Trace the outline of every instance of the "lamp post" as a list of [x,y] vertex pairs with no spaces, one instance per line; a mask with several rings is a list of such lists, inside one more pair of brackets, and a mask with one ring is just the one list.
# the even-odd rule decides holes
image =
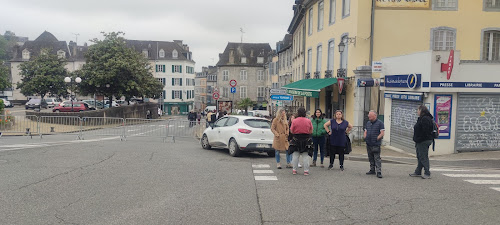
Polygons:
[[[72,92],[73,84],[73,79],[69,77],[65,77],[64,80],[67,83],[69,83],[71,87],[70,92],[71,103],[72,109],[71,108],[72,113],[74,111],[73,106],[73,90]],[[81,83],[82,79],[80,77],[76,77],[74,80],[77,84]]]

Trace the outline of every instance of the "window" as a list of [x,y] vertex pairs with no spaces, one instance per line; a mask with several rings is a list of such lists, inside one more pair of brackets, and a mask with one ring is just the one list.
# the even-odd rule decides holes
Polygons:
[[182,86],[182,78],[172,78],[172,86]]
[[264,57],[257,57],[257,63],[261,64],[264,63]]
[[31,59],[30,58],[30,52],[26,49],[25,48],[22,52],[22,59],[27,60]]
[[147,49],[144,49],[142,52],[143,56],[146,58],[150,57],[149,56],[149,53]]
[[226,97],[227,98],[229,94],[229,88],[227,87],[223,87],[222,90],[222,97]]
[[309,73],[311,72],[312,60],[312,49],[309,49],[308,52],[308,60],[307,64],[308,68],[307,72]]
[[226,122],[227,122],[228,118],[229,117],[224,117],[220,119],[215,122],[214,127],[223,127]]
[[240,86],[240,98],[247,98],[247,87],[245,86]]
[[350,0],[343,0],[342,16],[345,17],[349,16],[350,12]]
[[180,65],[172,65],[172,73],[182,73],[182,66]]
[[247,63],[247,58],[245,57],[241,57],[241,63]]
[[334,49],[335,45],[333,40],[328,43],[328,57],[327,66],[327,70],[329,70],[333,71],[334,69]]
[[182,95],[181,91],[172,91],[172,99],[181,99],[181,95]]
[[157,78],[157,80],[161,83],[162,83],[163,86],[167,85],[166,84],[166,78]]
[[324,13],[324,3],[322,0],[320,3],[319,1],[318,8],[318,31],[321,31],[323,29]]
[[66,55],[64,51],[60,50],[58,51],[57,52],[58,58],[63,59],[64,59]]
[[238,123],[238,119],[234,117],[229,117],[227,122],[226,125],[227,126],[232,126]]
[[312,35],[313,31],[313,9],[312,7],[309,11],[309,23],[308,34],[311,35]]
[[433,50],[440,51],[444,51],[448,50],[455,49],[456,31],[455,29],[451,28],[444,27],[442,28],[433,28],[431,32],[433,36],[431,37],[432,43],[431,49]]
[[160,58],[164,58],[165,56],[165,52],[162,48],[159,52],[159,56]]
[[229,72],[228,70],[224,70],[223,73],[223,81],[228,81],[229,79],[228,80]]
[[172,56],[174,59],[178,58],[178,54],[177,50],[174,49],[172,52]]
[[240,70],[240,80],[245,81],[247,80],[247,71],[245,70]]
[[348,50],[348,46],[347,37],[349,36],[345,35],[344,35],[341,40],[345,45],[344,51],[341,53],[340,54],[340,68],[343,69],[347,69]]
[[264,80],[264,71],[262,70],[258,70],[257,73],[257,77],[258,81],[260,81]]
[[336,15],[336,0],[330,0],[330,6],[329,23],[331,24],[335,23]]
[[484,0],[484,10],[487,11],[500,11],[500,0]]
[[433,10],[458,10],[458,5],[457,0],[435,0],[431,3],[433,3]]
[[163,72],[164,74],[165,70],[165,65],[156,65],[156,72]]
[[317,56],[316,67],[316,71],[319,72],[321,71],[322,55],[322,45],[319,45],[317,48]]
[[260,86],[259,88],[258,86],[258,93],[257,97],[264,97],[265,91],[265,87]]
[[190,74],[194,74],[194,67],[186,66],[186,73]]
[[483,60],[493,61],[497,61],[500,60],[500,29],[498,30],[492,31],[488,31],[484,32],[483,37],[483,45],[482,43],[483,49],[482,48],[483,57],[482,55]]

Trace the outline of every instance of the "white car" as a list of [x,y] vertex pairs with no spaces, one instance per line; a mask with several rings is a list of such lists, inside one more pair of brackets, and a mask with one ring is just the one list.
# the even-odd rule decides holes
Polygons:
[[0,98],[2,100],[3,100],[4,105],[6,108],[10,107],[14,107],[13,106],[10,101],[6,100],[8,99]]
[[268,119],[246,116],[232,115],[223,117],[216,121],[212,126],[207,128],[204,132],[201,140],[201,144],[204,149],[211,149],[212,147],[229,149],[229,154],[234,157],[239,156],[243,151],[248,152],[256,151],[259,152],[266,152],[270,156],[275,156],[275,151],[272,146],[274,136],[270,129],[271,123]]
[[45,99],[47,103],[49,108],[53,108],[60,105],[61,103],[58,99],[54,98],[47,98]]

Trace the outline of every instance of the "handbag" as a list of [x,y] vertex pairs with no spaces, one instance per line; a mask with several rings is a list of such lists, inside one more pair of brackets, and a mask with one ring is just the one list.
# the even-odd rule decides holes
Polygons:
[[348,154],[352,152],[352,148],[350,139],[348,135],[346,133],[346,147],[344,149],[344,154]]

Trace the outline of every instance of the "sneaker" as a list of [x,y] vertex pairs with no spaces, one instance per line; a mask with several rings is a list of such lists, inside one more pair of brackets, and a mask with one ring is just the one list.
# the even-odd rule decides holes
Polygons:
[[423,175],[419,174],[413,173],[408,175],[411,177],[420,177]]
[[307,176],[309,175],[309,172],[304,172],[304,175]]
[[320,166],[322,168],[324,168],[324,164],[322,162]]
[[295,171],[294,169],[292,172],[293,175],[296,175],[297,173],[296,169]]
[[290,165],[292,164],[288,164],[287,163],[286,168],[294,168]]
[[340,169],[342,171],[344,171],[344,168],[341,164]]
[[298,167],[301,168],[302,168],[302,166],[299,162]]
[[431,179],[430,175],[428,175],[424,174],[422,177],[422,179]]
[[333,165],[331,163],[328,168],[328,170],[332,170],[333,169]]
[[281,164],[279,162],[277,165],[277,169],[282,169]]
[[311,165],[309,166],[313,167],[316,167],[316,161],[313,161]]
[[370,171],[365,174],[367,175],[373,175],[377,174],[373,171]]
[[378,178],[383,178],[382,174],[380,173],[382,172],[378,172],[377,175]]

